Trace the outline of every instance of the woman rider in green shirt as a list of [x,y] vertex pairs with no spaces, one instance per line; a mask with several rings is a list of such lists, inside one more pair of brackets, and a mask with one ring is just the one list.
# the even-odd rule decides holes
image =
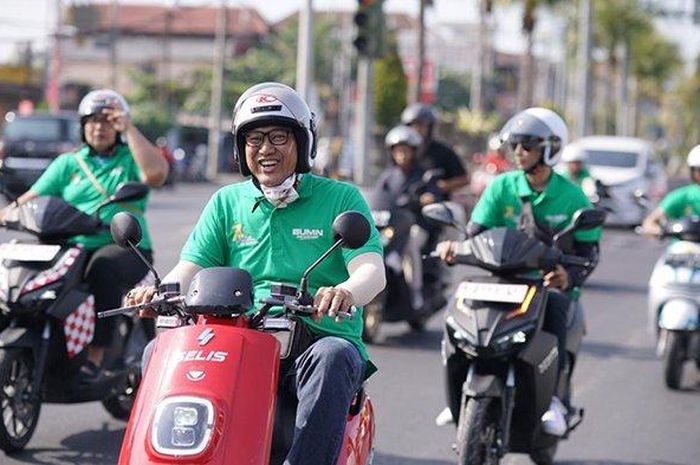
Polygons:
[[[256,302],[267,295],[273,282],[299,283],[303,271],[333,244],[332,221],[338,214],[350,210],[361,211],[374,227],[369,208],[356,187],[346,183],[315,176],[309,172],[316,147],[315,117],[306,103],[291,87],[276,83],[261,83],[247,90],[238,100],[233,113],[234,153],[243,175],[252,176],[251,180],[223,187],[211,198],[182,251],[180,261],[162,282],[177,282],[186,290],[196,271],[213,266],[230,266],[246,269],[252,276]],[[385,274],[381,246],[376,228],[372,227],[369,241],[357,250],[338,249],[309,276],[309,284],[317,311],[315,318],[304,318],[314,341],[294,361],[281,378],[280,392],[293,392],[297,402],[296,427],[291,448],[286,457],[273,457],[273,463],[283,460],[288,465],[334,465],[339,454],[348,410],[354,395],[365,378],[374,371],[361,338],[363,324],[361,308],[353,319],[339,319],[339,311],[346,311],[353,305],[367,305],[385,286]],[[156,290],[150,286],[134,289],[127,300],[129,304],[149,302]],[[147,347],[144,357],[146,363],[151,350]]]
[[[113,90],[103,89],[90,92],[82,100],[78,109],[84,145],[78,151],[61,155],[55,159],[31,188],[17,199],[15,204],[0,211],[0,221],[4,220],[8,208],[21,205],[39,196],[47,195],[60,197],[81,211],[92,214],[104,199],[115,192],[120,184],[130,181],[143,182],[152,187],[160,186],[168,175],[168,165],[156,149],[131,122],[128,104],[122,96]],[[132,253],[113,244],[109,231],[95,235],[74,237],[71,242],[82,246],[91,253],[85,272],[85,278],[95,299],[95,312],[119,307],[123,294],[143,279],[149,270]],[[81,368],[83,381],[89,383],[99,381],[104,375],[101,365],[104,358],[105,348],[110,346],[114,331],[113,319],[97,319],[93,339],[87,350],[87,363]],[[143,214],[146,206],[146,199],[128,204],[129,211],[136,214],[144,231],[144,239],[139,246],[148,258],[152,260],[151,243]],[[100,210],[100,218],[106,225],[117,212],[124,210],[125,205],[111,204]]]

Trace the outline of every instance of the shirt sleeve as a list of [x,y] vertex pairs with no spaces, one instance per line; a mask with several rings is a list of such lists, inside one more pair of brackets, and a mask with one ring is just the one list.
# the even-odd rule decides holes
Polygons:
[[75,154],[63,154],[55,159],[47,168],[35,183],[31,186],[29,190],[41,196],[52,196],[61,197],[65,186],[67,186],[70,181],[68,173],[69,158]]
[[445,146],[443,160],[446,177],[449,178],[462,176],[466,174],[466,171],[461,161],[454,151]]
[[350,187],[349,192],[346,197],[343,206],[343,211],[356,211],[363,214],[369,222],[370,226],[370,236],[365,245],[357,249],[351,249],[343,248],[342,251],[344,260],[346,265],[355,257],[364,253],[373,252],[383,256],[383,250],[378,232],[369,208],[366,202],[356,187]]
[[[579,242],[596,242],[600,241],[602,234],[602,227],[598,227],[591,229],[575,231],[573,235],[574,239]],[[571,216],[578,210],[581,209],[593,208],[593,206],[587,197],[579,187],[575,186],[577,191],[576,196],[577,201],[574,205]]]
[[470,218],[471,222],[477,223],[483,226],[487,229],[502,226],[504,225],[503,217],[498,218],[498,213],[500,201],[499,197],[501,180],[496,178],[489,184],[483,192],[472,213]]
[[679,189],[671,192],[663,198],[659,205],[659,206],[669,220],[678,219],[683,216],[684,203],[684,196],[682,190]]
[[208,202],[181,252],[180,259],[188,261],[205,268],[220,266],[226,266],[228,253],[226,244],[228,235],[225,230],[221,205],[221,191],[219,191]]

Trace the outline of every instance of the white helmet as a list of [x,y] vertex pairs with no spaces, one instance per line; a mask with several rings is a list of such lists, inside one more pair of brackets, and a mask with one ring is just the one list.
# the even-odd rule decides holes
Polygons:
[[316,137],[315,116],[307,104],[295,90],[284,84],[273,82],[266,82],[252,86],[241,95],[234,108],[232,133],[234,137],[234,156],[239,165],[241,173],[246,176],[252,174],[246,162],[245,151],[245,132],[258,127],[273,125],[285,126],[291,129],[295,137],[298,150],[297,165],[295,171],[299,173],[310,172],[312,160],[315,156],[316,150]]
[[82,120],[85,117],[90,116],[99,112],[105,108],[119,109],[128,114],[130,113],[130,107],[122,95],[111,89],[100,89],[89,92],[81,101],[79,105],[78,112]]
[[[83,142],[86,142],[84,128],[87,118],[101,112],[104,108],[118,109],[129,115],[130,113],[130,107],[122,95],[115,91],[110,89],[98,89],[90,92],[84,96],[79,105],[78,112],[80,119],[80,131]],[[117,141],[122,141],[121,135],[117,135]]]
[[564,147],[561,156],[561,162],[580,162],[585,163],[588,157],[585,151],[581,148],[573,144],[569,144]]
[[543,148],[542,164],[552,167],[557,163],[561,155],[561,148],[568,143],[568,131],[566,125],[560,116],[549,109],[538,107],[532,107],[518,113],[506,123],[500,133],[501,140],[505,143],[514,144],[521,143]]
[[387,149],[391,150],[392,147],[399,144],[404,144],[412,147],[417,148],[422,144],[423,140],[422,136],[414,129],[408,126],[403,125],[399,125],[390,130],[385,137],[385,145]]
[[689,167],[694,168],[700,167],[700,145],[696,145],[696,146],[692,148],[688,154],[687,159],[687,163]]

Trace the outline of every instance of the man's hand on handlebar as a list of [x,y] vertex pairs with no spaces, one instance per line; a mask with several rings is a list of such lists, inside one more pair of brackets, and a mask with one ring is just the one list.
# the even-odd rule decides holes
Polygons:
[[447,264],[452,265],[456,263],[455,252],[455,247],[456,243],[453,241],[442,241],[436,246],[436,251],[440,258],[446,262]]
[[[145,286],[139,287],[133,289],[127,293],[125,300],[126,305],[129,306],[138,305],[151,302],[156,294],[156,290],[155,286]],[[139,311],[139,316],[142,318],[154,318],[158,316],[154,310],[150,308],[146,308]]]
[[544,279],[544,284],[546,287],[558,289],[564,291],[568,289],[570,284],[569,281],[569,276],[567,272],[562,265],[557,265],[555,269],[545,274]]
[[320,287],[314,298],[314,304],[316,311],[313,317],[316,322],[320,321],[323,316],[327,315],[330,317],[335,318],[336,322],[341,321],[343,317],[351,312],[351,308],[355,303],[354,297],[349,290],[339,287]]

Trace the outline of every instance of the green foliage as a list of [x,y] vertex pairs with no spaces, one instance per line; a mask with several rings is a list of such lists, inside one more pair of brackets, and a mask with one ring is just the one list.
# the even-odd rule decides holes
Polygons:
[[400,114],[406,105],[407,81],[400,58],[396,50],[393,50],[383,58],[376,61],[375,68],[375,76],[374,89],[375,99],[374,101],[376,124],[385,128],[391,127],[398,123],[400,119]]
[[446,111],[454,111],[461,107],[467,106],[470,101],[470,96],[469,79],[468,75],[448,72],[441,75],[439,80],[436,106],[440,109]]
[[465,107],[457,109],[455,121],[455,127],[458,131],[466,134],[470,136],[486,135],[496,131],[499,127],[500,120],[498,115],[494,113],[487,114],[479,112],[471,111]]
[[632,60],[633,73],[640,83],[640,91],[649,97],[658,98],[662,95],[665,84],[677,74],[682,68],[682,60],[677,46],[664,38],[657,31],[639,37],[635,44],[634,53]]
[[678,83],[672,90],[664,95],[664,102],[662,118],[672,145],[676,150],[677,155],[684,156],[695,145],[700,141],[700,69],[695,74]]

